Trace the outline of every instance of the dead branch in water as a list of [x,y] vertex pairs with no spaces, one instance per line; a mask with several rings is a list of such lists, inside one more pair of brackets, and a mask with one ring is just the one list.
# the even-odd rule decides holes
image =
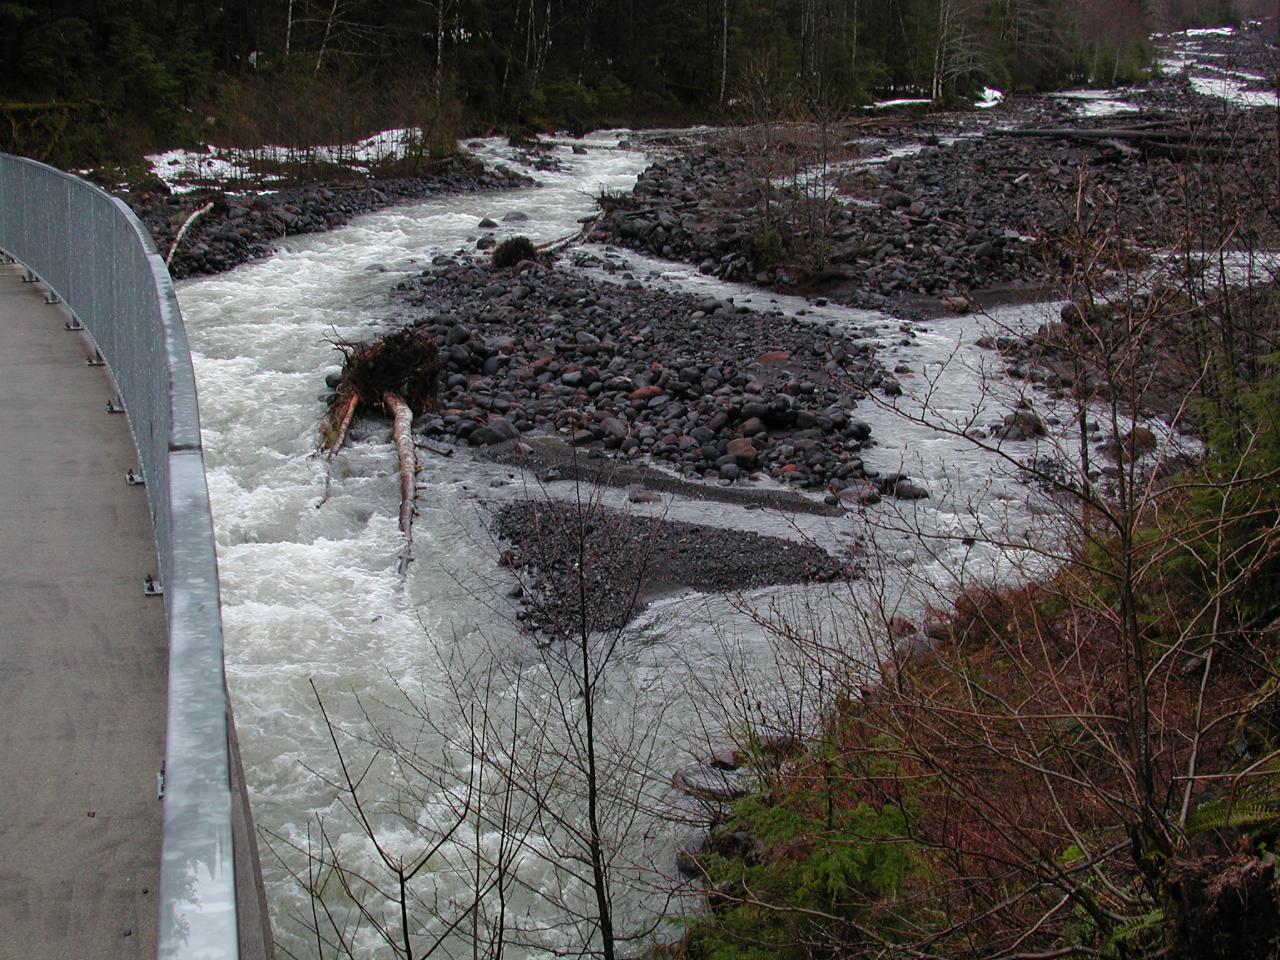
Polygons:
[[322,447],[326,448],[330,460],[334,457],[344,442],[360,398],[358,393],[352,392],[344,396],[343,390],[339,390],[338,398],[334,402],[336,409],[336,423],[331,424],[327,419],[325,427],[333,427],[324,431],[326,435]]
[[416,458],[412,434],[413,414],[403,399],[388,390],[383,397],[383,406],[394,414],[392,433],[399,459],[401,497],[399,515],[399,527],[405,538],[399,561],[399,574],[404,577],[411,559],[413,505],[416,481]]
[[195,221],[213,209],[214,204],[210,202],[192,212],[183,223],[174,238],[167,255],[165,263],[166,267],[170,266],[180,243],[189,229]]

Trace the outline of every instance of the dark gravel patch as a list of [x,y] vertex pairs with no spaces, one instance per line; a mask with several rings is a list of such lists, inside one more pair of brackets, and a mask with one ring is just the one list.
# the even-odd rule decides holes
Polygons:
[[622,628],[651,601],[680,590],[732,592],[780,584],[833,581],[850,574],[849,567],[816,546],[747,532],[617,513],[593,504],[582,507],[550,501],[528,501],[503,508],[497,515],[496,532],[510,547],[502,558],[521,575],[525,596],[519,616],[525,627],[550,639],[580,636],[584,625],[588,632]]

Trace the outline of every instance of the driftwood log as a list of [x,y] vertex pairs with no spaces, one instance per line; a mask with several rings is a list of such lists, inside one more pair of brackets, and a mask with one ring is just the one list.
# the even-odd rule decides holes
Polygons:
[[1147,121],[1121,127],[1092,128],[1001,128],[990,131],[991,135],[1000,137],[1057,139],[1085,143],[1093,142],[1125,152],[1138,151],[1166,156],[1213,161],[1225,159],[1231,154],[1232,148],[1241,144],[1255,141],[1255,137],[1218,133],[1206,130],[1189,130],[1169,125],[1163,121]]
[[186,219],[175,236],[171,244],[165,262],[167,268],[171,265],[179,245],[192,225],[200,218],[213,209],[214,205],[211,201],[193,211]]
[[413,414],[405,401],[395,393],[389,391],[383,394],[383,406],[393,414],[392,437],[398,453],[400,477],[400,494],[399,527],[404,537],[404,541],[399,560],[399,573],[403,577],[411,560],[413,504],[415,492],[417,467],[412,431]]

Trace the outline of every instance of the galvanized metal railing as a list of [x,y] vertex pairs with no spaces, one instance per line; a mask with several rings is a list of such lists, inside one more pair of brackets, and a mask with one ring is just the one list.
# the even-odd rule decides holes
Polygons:
[[233,790],[218,581],[212,523],[204,467],[194,377],[188,343],[172,281],[145,228],[124,203],[83,180],[33,161],[0,153],[0,248],[23,264],[66,303],[93,338],[110,371],[126,410],[149,496],[166,615],[169,660],[158,956],[164,960],[235,960],[238,956],[236,868],[233,850]]

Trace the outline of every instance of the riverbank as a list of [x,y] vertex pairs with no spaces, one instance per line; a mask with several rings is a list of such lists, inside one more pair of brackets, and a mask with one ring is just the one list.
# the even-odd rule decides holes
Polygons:
[[[392,206],[440,196],[533,186],[533,179],[501,166],[492,167],[461,154],[432,163],[429,174],[411,177],[371,178],[366,175],[352,181],[337,181],[243,191],[203,188],[173,194],[148,184],[118,192],[147,227],[161,256],[170,256],[169,273],[176,280],[192,276],[217,274],[272,254],[286,237],[328,231],[349,223],[353,218]],[[175,248],[175,239],[192,214],[197,215]],[[208,205],[208,212],[196,214]]]

